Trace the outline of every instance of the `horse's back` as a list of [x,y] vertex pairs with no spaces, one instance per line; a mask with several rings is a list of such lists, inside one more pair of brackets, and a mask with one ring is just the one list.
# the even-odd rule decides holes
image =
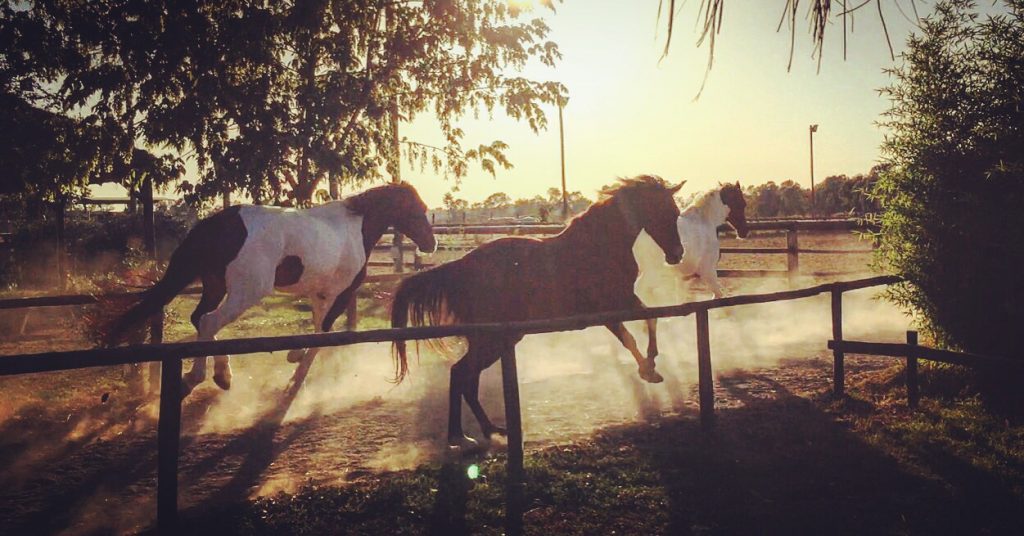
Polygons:
[[366,257],[361,238],[360,216],[351,215],[351,222],[346,222],[347,217],[342,217],[341,222],[318,217],[309,211],[278,207],[245,205],[240,212],[249,235],[246,246],[240,254],[240,261],[254,266],[267,264],[272,269],[283,262],[290,262],[297,267],[298,277],[287,287],[280,287],[289,292],[304,292],[311,289],[339,286],[344,288],[365,263]]
[[451,263],[453,291],[462,297],[449,304],[462,320],[479,322],[520,320],[546,318],[625,307],[632,294],[632,284],[637,274],[621,275],[619,270],[614,270],[606,254],[588,252],[585,248],[572,248],[551,239],[509,237],[495,240],[479,247],[460,259]]

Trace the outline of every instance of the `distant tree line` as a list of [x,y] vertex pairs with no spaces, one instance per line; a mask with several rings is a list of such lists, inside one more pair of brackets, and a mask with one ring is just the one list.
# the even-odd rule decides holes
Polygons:
[[[522,198],[513,200],[510,196],[503,192],[492,194],[482,201],[471,203],[464,199],[459,198],[449,191],[442,200],[443,206],[435,209],[435,223],[514,223],[518,222],[535,223],[563,222],[562,194],[559,188],[549,188],[544,196],[536,195],[531,198]],[[583,211],[594,202],[579,191],[574,191],[567,194],[569,218]]]
[[[816,185],[813,204],[810,190],[788,179],[779,183],[772,181],[744,187],[744,194],[748,202],[747,218],[864,216],[879,213],[880,203],[872,191],[884,166],[874,166],[867,174],[829,176]],[[503,191],[493,194],[482,201],[472,203],[449,192],[443,197],[442,206],[434,209],[435,223],[472,223],[491,222],[510,223],[516,221],[563,222],[561,190],[549,187],[546,196],[537,195],[530,198],[513,199]],[[584,211],[593,201],[578,191],[568,193],[569,217]],[[680,199],[680,205],[685,205],[690,199]]]
[[815,186],[813,201],[811,191],[791,180],[786,180],[777,184],[773,181],[768,181],[762,184],[745,186],[745,193],[748,203],[747,218],[762,218],[847,215],[860,216],[880,212],[879,200],[873,194],[873,189],[884,166],[875,166],[866,174],[829,176]]

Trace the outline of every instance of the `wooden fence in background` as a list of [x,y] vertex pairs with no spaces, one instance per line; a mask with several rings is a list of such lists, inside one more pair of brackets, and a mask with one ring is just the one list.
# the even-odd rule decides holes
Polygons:
[[[845,255],[870,253],[874,249],[839,249],[799,248],[799,232],[845,231],[868,230],[873,228],[870,223],[856,219],[835,220],[777,220],[751,221],[747,224],[752,231],[769,231],[784,232],[786,237],[786,247],[721,247],[722,254],[785,254],[787,261],[787,270],[718,269],[719,277],[784,277],[793,280],[800,274],[800,254],[830,254]],[[534,224],[530,225],[438,225],[433,227],[435,235],[462,236],[495,235],[512,236],[537,236],[558,234],[565,227],[560,224]],[[397,270],[407,268],[415,270],[431,266],[423,261],[413,244],[403,244],[399,252],[394,245],[380,244],[374,250],[380,252],[390,252],[392,261],[371,261],[370,265],[376,267],[393,266]],[[441,251],[468,251],[475,246],[452,246],[438,245]],[[846,275],[852,272],[817,272],[806,275],[828,276]],[[412,261],[406,260],[405,253],[412,253]],[[721,227],[719,233],[728,232],[729,227]]]

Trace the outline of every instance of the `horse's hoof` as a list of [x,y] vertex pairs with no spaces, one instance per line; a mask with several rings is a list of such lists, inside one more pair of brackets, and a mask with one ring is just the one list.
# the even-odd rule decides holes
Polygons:
[[452,453],[463,453],[476,450],[480,447],[477,441],[464,435],[460,437],[449,438],[448,443],[448,450]]
[[301,361],[306,353],[306,349],[294,349],[289,351],[286,358],[289,363],[297,363]]
[[639,376],[644,380],[649,383],[660,383],[664,381],[664,378],[653,368],[643,368],[639,370]]
[[213,378],[216,385],[223,390],[229,390],[231,385],[231,374],[215,374]]
[[491,425],[490,427],[484,430],[484,435],[489,438],[496,434],[502,436],[507,437],[507,432],[506,428],[494,425]]

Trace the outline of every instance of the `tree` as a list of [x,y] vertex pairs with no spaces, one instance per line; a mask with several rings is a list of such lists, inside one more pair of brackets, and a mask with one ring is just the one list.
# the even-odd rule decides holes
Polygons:
[[781,201],[778,186],[772,181],[768,181],[767,183],[757,186],[752,193],[755,201],[754,213],[758,217],[774,217],[778,216],[781,205]]
[[786,180],[781,183],[779,187],[780,207],[781,214],[785,216],[793,216],[804,215],[808,213],[809,203],[809,192],[806,191],[792,180]]
[[[181,188],[193,200],[212,198],[226,189],[247,191],[254,199],[288,198],[300,206],[311,202],[322,181],[329,176],[354,182],[378,179],[385,164],[398,165],[392,147],[401,141],[408,157],[460,179],[474,160],[492,174],[498,166],[510,166],[500,139],[466,148],[456,121],[465,114],[501,110],[537,130],[547,126],[541,105],[564,99],[565,87],[553,82],[538,82],[507,74],[532,59],[552,66],[559,56],[557,45],[545,40],[549,28],[539,19],[526,20],[500,0],[427,0],[419,3],[387,0],[198,0],[189,4],[167,0],[65,0],[54,2],[5,3],[0,9],[0,90],[45,110],[101,126],[122,162],[129,162],[137,141],[196,156],[200,177]],[[434,147],[395,137],[395,122],[428,111],[436,114],[446,143]]]
[[979,20],[966,0],[938,3],[935,14],[922,22],[921,34],[909,38],[902,65],[891,70],[894,81],[883,93],[892,101],[883,124],[890,132],[883,145],[884,162],[889,167],[882,172],[875,192],[883,207],[879,264],[905,279],[905,283],[890,288],[889,298],[918,315],[923,326],[939,343],[981,353],[1021,357],[1015,334],[1024,321],[1020,300],[1024,293],[1024,210],[1024,107],[1024,0],[1005,1],[1009,14]]
[[494,217],[495,211],[501,211],[509,207],[512,202],[511,198],[506,194],[502,192],[497,192],[489,196],[481,203],[484,208],[488,210],[489,214],[489,217]]

